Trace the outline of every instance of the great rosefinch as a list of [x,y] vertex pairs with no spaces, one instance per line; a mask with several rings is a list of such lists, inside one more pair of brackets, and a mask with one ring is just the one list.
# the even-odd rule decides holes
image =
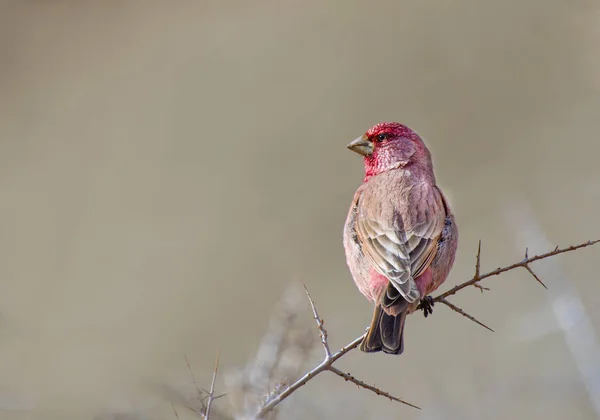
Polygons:
[[436,184],[430,153],[418,134],[400,123],[380,123],[368,130],[365,134],[348,145],[349,149],[364,156],[365,178],[355,194],[349,211],[344,229],[344,244],[347,262],[355,283],[362,294],[375,304],[374,315],[367,335],[360,347],[363,352],[383,352],[400,355],[403,351],[403,331],[406,316],[417,308],[421,301],[426,315],[431,312],[431,300],[426,296],[434,291],[445,281],[454,262],[458,238],[458,232],[454,217],[446,199]]

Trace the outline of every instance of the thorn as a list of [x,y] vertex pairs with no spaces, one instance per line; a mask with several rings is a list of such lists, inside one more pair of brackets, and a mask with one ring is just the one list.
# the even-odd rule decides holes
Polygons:
[[525,264],[524,267],[535,279],[537,281],[546,289],[549,289],[533,271],[529,266],[528,264]]
[[480,268],[481,248],[481,238],[478,243],[478,249],[476,257],[475,276],[475,278],[479,278],[480,274]]
[[362,381],[349,374],[344,372],[333,366],[329,366],[328,370],[337,375],[341,377],[346,381],[349,381],[353,383],[359,388],[363,388],[369,390],[373,392],[377,395],[386,397],[391,401],[396,401],[414,408],[421,410],[421,408],[402,399],[394,396],[371,385],[369,385]]
[[454,305],[444,298],[441,298],[439,301],[443,303],[449,307],[456,312],[476,323],[481,326],[492,332],[496,332],[495,331],[486,325],[479,321],[471,315],[467,313],[460,308]]
[[525,255],[525,260],[529,259],[528,258],[528,249],[526,246]]

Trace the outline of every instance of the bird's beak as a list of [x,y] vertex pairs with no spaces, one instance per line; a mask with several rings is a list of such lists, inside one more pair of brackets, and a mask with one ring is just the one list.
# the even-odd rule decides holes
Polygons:
[[356,139],[347,145],[347,148],[361,155],[366,156],[370,156],[373,152],[373,144],[367,137],[363,135],[363,136]]

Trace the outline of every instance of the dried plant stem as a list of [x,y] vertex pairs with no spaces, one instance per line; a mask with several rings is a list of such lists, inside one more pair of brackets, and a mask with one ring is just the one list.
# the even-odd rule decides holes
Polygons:
[[[438,302],[442,299],[455,294],[459,291],[480,281],[489,277],[495,276],[521,267],[527,269],[532,274],[532,270],[527,268],[529,264],[541,260],[563,253],[574,251],[579,249],[597,244],[600,240],[600,239],[591,241],[561,249],[557,247],[552,251],[529,258],[526,253],[525,258],[521,261],[505,267],[499,268],[490,272],[481,275],[480,276],[477,269],[475,276],[471,279],[462,283],[439,295],[433,298],[434,302]],[[477,258],[477,262],[479,265],[480,257],[480,247]],[[533,277],[542,284],[541,280],[535,276]]]
[[[327,332],[325,328],[323,319],[319,317],[314,301],[305,286],[306,293],[312,309],[313,316],[316,321],[325,355],[324,360],[285,389],[271,397],[263,404],[253,418],[261,419],[270,412],[280,403],[323,371],[329,371],[358,386],[395,401],[420,409],[416,406],[364,382],[356,378],[349,373],[345,373],[332,365],[346,354],[359,346],[366,334],[361,335],[338,351],[332,354],[329,346]],[[446,299],[469,286],[474,286],[482,292],[490,289],[481,285],[479,281],[519,268],[525,268],[532,277],[544,287],[547,288],[538,276],[531,269],[530,264],[559,254],[573,251],[597,244],[600,239],[564,248],[557,247],[552,251],[529,258],[527,249],[523,261],[482,274],[480,273],[481,265],[481,241],[479,241],[476,259],[474,276],[470,279],[433,298],[432,302],[441,302],[456,312],[487,329],[493,333],[492,329]]]
[[324,321],[319,316],[313,300],[306,286],[304,286],[305,291],[313,312],[313,316],[317,324],[317,327],[320,333],[321,340],[325,353],[326,359],[331,357],[331,351],[328,342],[327,332],[324,326]]
[[209,420],[210,413],[212,402],[217,398],[214,393],[216,379],[218,371],[220,355],[218,352],[213,373],[210,390],[209,390],[205,409],[204,416],[203,416],[205,420]]
[[525,268],[537,282],[547,289],[547,287],[531,268],[530,264],[559,254],[573,251],[596,244],[600,239],[592,241],[588,241],[584,243],[564,248],[557,247],[552,251],[532,257],[528,257],[528,249],[526,248],[524,259],[521,261],[505,267],[500,268],[484,274],[480,274],[481,254],[481,241],[479,241],[475,267],[475,274],[472,278],[433,298],[432,302],[441,302],[456,312],[476,323],[493,332],[491,328],[464,311],[447,300],[447,297],[455,294],[459,291],[469,286],[473,286],[477,288],[482,292],[490,289],[485,287],[481,286],[480,281],[518,268]]
[[322,362],[285,389],[279,394],[265,403],[256,414],[254,418],[262,418],[281,402],[294,392],[303,386],[309,381],[320,373],[328,369],[334,362],[347,353],[359,346],[365,336],[363,335],[357,338]]
[[[201,403],[204,408],[203,401],[204,400],[201,389],[199,388],[189,361],[187,354],[184,354],[186,364],[192,383],[193,384],[197,394],[197,399],[200,405]],[[203,416],[202,412],[190,406],[184,406],[199,416]]]
[[266,402],[256,414],[255,418],[262,418],[273,409],[282,401],[320,373],[326,371],[330,371],[343,378],[354,383],[358,386],[395,401],[408,405],[414,408],[420,409],[420,408],[373,386],[367,384],[349,374],[343,372],[333,366],[333,363],[344,355],[357,347],[363,340],[364,334],[354,340],[338,351],[332,354],[329,345],[327,331],[325,328],[323,319],[319,317],[315,304],[306,286],[305,290],[313,312],[313,316],[316,321],[325,355],[324,360],[275,397]]
[[440,302],[445,304],[446,305],[454,311],[464,316],[483,327],[492,332],[494,332],[495,331],[469,314],[465,312],[460,308],[451,303],[443,297],[440,301]]
[[346,373],[331,365],[328,369],[332,372],[346,380],[351,382],[355,384],[360,387],[370,390],[378,395],[384,396],[392,401],[396,401],[410,406],[420,410],[420,407],[407,402],[375,387],[367,384],[348,373]]

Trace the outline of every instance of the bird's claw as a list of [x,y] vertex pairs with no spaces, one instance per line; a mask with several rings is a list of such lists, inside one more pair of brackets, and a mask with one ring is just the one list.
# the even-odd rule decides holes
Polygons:
[[423,311],[425,318],[429,315],[433,313],[434,302],[432,297],[430,296],[425,296],[421,301],[419,307],[419,309],[423,310]]

